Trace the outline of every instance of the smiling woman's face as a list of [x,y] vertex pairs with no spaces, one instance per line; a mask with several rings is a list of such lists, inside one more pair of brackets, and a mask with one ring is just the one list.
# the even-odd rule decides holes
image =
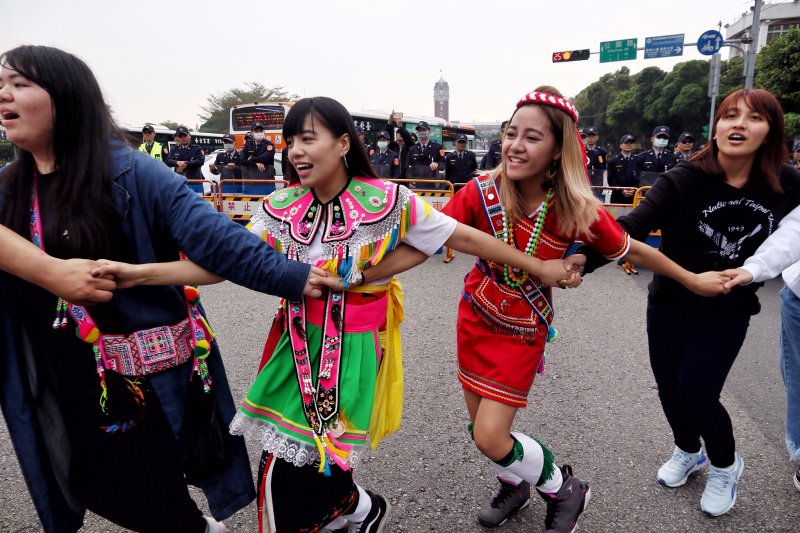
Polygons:
[[0,117],[7,132],[7,139],[24,150],[34,153],[49,149],[52,145],[52,137],[54,125],[54,112],[51,97],[43,88],[27,79],[14,70],[4,66],[0,70]]

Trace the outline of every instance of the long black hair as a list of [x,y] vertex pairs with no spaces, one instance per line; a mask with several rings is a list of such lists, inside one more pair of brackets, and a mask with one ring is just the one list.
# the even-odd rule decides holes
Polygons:
[[[51,143],[58,177],[58,187],[47,203],[58,207],[43,214],[43,241],[54,245],[47,250],[61,256],[109,257],[119,219],[112,202],[110,145],[113,139],[121,137],[103,97],[97,80],[85,62],[71,54],[52,47],[25,45],[0,54],[0,66],[13,70],[45,90],[51,98],[54,118]],[[0,193],[3,197],[4,208],[0,214],[2,223],[26,238],[30,238],[30,213],[35,165],[33,154],[20,149],[20,157],[5,170],[0,179]],[[58,233],[66,228],[70,230],[68,240],[58,238]]]
[[[353,118],[342,104],[330,97],[313,97],[302,99],[295,103],[286,116],[283,125],[284,140],[303,131],[303,125],[306,117],[311,115],[313,120],[317,120],[337,138],[345,134],[349,134],[350,142],[350,147],[345,156],[349,177],[355,176],[377,178],[368,158],[363,144],[360,140],[356,131]],[[286,175],[290,184],[299,183],[299,178],[292,164],[288,164]],[[288,158],[288,151],[283,155]]]

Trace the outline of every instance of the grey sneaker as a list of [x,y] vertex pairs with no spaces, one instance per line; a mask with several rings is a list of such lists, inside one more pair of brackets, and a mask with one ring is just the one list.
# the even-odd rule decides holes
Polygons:
[[711,465],[709,469],[707,483],[701,499],[701,508],[707,515],[716,517],[726,513],[733,507],[736,501],[737,485],[742,473],[744,466],[744,461],[737,451],[732,468],[728,469],[717,468]]
[[499,526],[506,522],[511,515],[517,511],[523,509],[529,505],[530,501],[530,486],[528,482],[522,481],[518,486],[499,480],[501,485],[500,490],[489,505],[482,508],[478,514],[478,520],[480,524],[486,527],[491,528]]
[[545,533],[570,533],[575,530],[578,518],[588,505],[591,495],[589,485],[573,475],[570,465],[563,465],[561,468],[563,483],[557,494],[539,493],[547,504],[547,513],[545,521]]
[[684,451],[678,447],[675,447],[672,456],[666,463],[662,465],[657,474],[657,479],[660,484],[669,487],[678,487],[685,484],[690,474],[707,466],[708,460],[702,448],[697,453],[689,453]]

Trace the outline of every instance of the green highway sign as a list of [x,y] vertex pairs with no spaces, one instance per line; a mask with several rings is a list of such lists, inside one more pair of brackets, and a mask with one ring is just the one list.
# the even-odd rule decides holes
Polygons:
[[630,60],[635,60],[637,56],[637,38],[602,42],[600,44],[600,63]]

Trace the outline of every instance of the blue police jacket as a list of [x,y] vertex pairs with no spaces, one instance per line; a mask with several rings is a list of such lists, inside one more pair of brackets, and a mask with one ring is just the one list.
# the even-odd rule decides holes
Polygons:
[[[122,230],[130,245],[130,261],[136,263],[171,261],[182,251],[197,264],[227,279],[255,290],[293,299],[301,296],[311,266],[286,260],[284,256],[270,248],[257,236],[210,208],[209,204],[188,188],[184,178],[172,172],[160,162],[119,143],[112,145],[113,202],[122,219]],[[85,510],[63,493],[47,450],[41,427],[51,427],[52,421],[42,424],[37,415],[37,404],[42,396],[26,364],[26,358],[31,358],[30,347],[15,320],[13,302],[8,301],[6,291],[0,291],[0,402],[28,489],[45,531],[49,533],[74,533],[81,527]],[[224,519],[251,502],[255,496],[252,474],[243,439],[230,435],[231,462],[225,471],[207,480],[202,487],[213,515],[218,519]],[[132,332],[153,323],[174,324],[187,316],[180,286],[119,289],[113,298],[125,315],[126,327]],[[177,438],[182,427],[192,361],[178,367],[150,376],[150,383]],[[218,348],[214,341],[208,363],[214,384],[212,388],[226,423],[230,422],[236,410]]]
[[201,169],[205,160],[204,153],[201,146],[197,144],[191,143],[185,146],[178,144],[174,145],[164,162],[168,167],[174,167],[177,173],[177,163],[184,160],[187,164],[183,174],[187,179],[200,180],[204,179]]

